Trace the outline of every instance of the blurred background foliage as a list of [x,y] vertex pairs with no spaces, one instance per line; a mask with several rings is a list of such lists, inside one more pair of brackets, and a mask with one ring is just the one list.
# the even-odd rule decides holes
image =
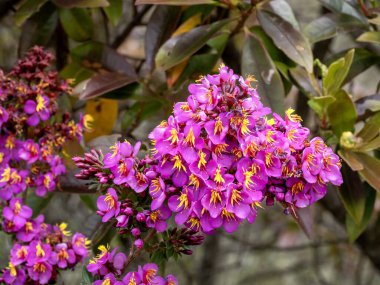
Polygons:
[[[94,116],[94,131],[86,134],[84,145],[70,143],[65,149],[68,166],[72,167],[69,156],[81,154],[88,147],[106,148],[120,137],[132,140],[146,140],[148,132],[171,112],[173,103],[186,99],[188,84],[224,64],[245,76],[252,75],[257,79],[257,87],[264,103],[280,114],[291,105],[304,119],[304,124],[311,129],[313,136],[320,135],[337,150],[343,160],[344,185],[339,189],[331,187],[327,197],[310,210],[293,213],[293,219],[283,216],[282,210],[268,214],[262,210],[255,225],[244,226],[234,235],[219,234],[208,238],[205,245],[197,249],[194,255],[166,265],[166,270],[178,274],[181,284],[333,284],[380,284],[380,203],[377,193],[380,189],[380,72],[380,0],[220,0],[0,0],[0,66],[6,71],[33,45],[42,45],[56,54],[56,66],[62,77],[72,80],[73,96],[61,99],[60,107],[75,114],[83,111]],[[37,210],[45,213],[52,222],[68,220],[74,229],[80,229],[93,237],[95,245],[102,242],[111,242],[122,247],[128,245],[107,228],[98,228],[99,222],[94,210],[95,195],[83,185],[73,179],[70,174],[62,178],[62,190],[44,200],[32,198],[27,202]],[[66,284],[80,284],[81,272],[70,273],[62,277]],[[5,262],[6,254],[1,252],[0,262]]]

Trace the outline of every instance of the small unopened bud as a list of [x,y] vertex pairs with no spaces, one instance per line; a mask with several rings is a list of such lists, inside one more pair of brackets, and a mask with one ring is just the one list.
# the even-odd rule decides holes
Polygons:
[[131,230],[131,234],[135,237],[139,237],[141,233],[140,229],[136,228],[134,228]]
[[142,249],[144,246],[144,241],[142,239],[138,239],[134,241],[134,245],[139,249]]

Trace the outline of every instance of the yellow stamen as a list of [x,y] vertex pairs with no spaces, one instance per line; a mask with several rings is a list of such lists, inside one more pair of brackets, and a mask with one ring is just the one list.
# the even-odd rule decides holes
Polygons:
[[221,167],[219,164],[218,167],[215,172],[215,175],[214,180],[216,183],[220,183],[221,184],[225,182],[225,181],[221,174]]
[[292,186],[291,191],[291,193],[294,195],[298,194],[298,193],[303,191],[304,187],[304,184],[300,181],[296,183]]
[[39,257],[43,257],[45,256],[45,252],[41,246],[41,245],[39,242],[36,247],[36,256]]
[[173,127],[170,131],[170,135],[171,134],[167,140],[168,141],[172,142],[170,143],[173,144],[177,144],[179,140],[178,135],[178,133],[176,129],[174,128]]
[[180,201],[179,206],[178,204],[177,209],[181,208],[183,205],[185,210],[186,209],[187,209],[189,205],[189,201],[187,195],[187,193],[182,193],[178,198],[177,200]]
[[219,117],[215,124],[214,131],[214,135],[221,133],[223,131],[223,127],[222,122],[220,119]]
[[205,153],[201,150],[200,149],[198,153],[199,157],[198,168],[200,169],[205,167],[207,162],[206,159],[206,153]]
[[216,205],[217,203],[221,203],[222,200],[219,192],[215,190],[212,190],[211,194],[210,205],[212,204]]
[[189,144],[193,146],[195,146],[195,137],[193,132],[193,128],[191,127],[189,132],[185,139],[184,138],[184,143]]
[[235,188],[232,192],[231,199],[231,204],[233,207],[235,203],[239,205],[241,200],[242,200],[242,198],[239,191],[236,189]]
[[199,219],[195,217],[191,217],[188,221],[190,224],[190,228],[193,229],[198,230],[200,227],[200,221]]
[[106,203],[108,207],[108,209],[112,209],[115,208],[116,204],[116,202],[114,198],[108,193],[107,193],[105,198],[104,200]]
[[196,175],[192,174],[191,174],[189,178],[190,182],[189,183],[190,187],[192,185],[197,189],[199,188],[200,184],[199,178]]
[[289,120],[293,122],[301,122],[302,120],[302,119],[299,115],[295,114],[292,113],[296,112],[291,108],[289,108],[286,112],[286,114]]
[[46,105],[47,103],[43,96],[42,96],[39,94],[38,93],[36,100],[37,102],[36,111],[39,112],[45,109],[46,109]]
[[12,277],[16,277],[17,275],[17,271],[15,267],[12,262],[9,262],[8,268],[6,269],[9,269],[10,274]]
[[63,235],[68,236],[72,235],[71,234],[71,232],[65,229],[68,227],[67,223],[61,223],[59,226],[60,229],[63,234]]
[[175,155],[172,160],[173,162],[174,160],[174,164],[173,169],[178,169],[176,170],[180,171],[182,170],[186,172],[186,168],[183,164],[181,158],[177,155]]
[[235,214],[227,211],[225,207],[224,209],[223,207],[221,215],[227,220],[229,221],[232,220],[236,220]]

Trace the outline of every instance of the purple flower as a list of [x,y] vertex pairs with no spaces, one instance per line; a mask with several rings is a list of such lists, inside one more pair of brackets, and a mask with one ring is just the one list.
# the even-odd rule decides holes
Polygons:
[[50,244],[46,244],[41,242],[42,241],[32,241],[30,244],[29,248],[30,252],[28,260],[28,264],[33,264],[37,262],[41,262],[49,260],[50,256],[51,256],[52,250]]
[[15,228],[19,229],[24,226],[28,218],[29,219],[32,215],[32,209],[25,205],[20,204],[22,203],[22,202],[20,198],[15,198],[11,200],[10,201],[9,206],[4,208],[3,211],[3,217],[14,224]]
[[11,254],[10,261],[16,266],[25,262],[28,260],[29,250],[29,246],[17,244],[18,243],[14,244],[11,250]]
[[148,217],[146,221],[147,226],[150,228],[155,228],[157,232],[162,232],[166,230],[167,226],[166,220],[171,216],[171,212],[169,208],[167,206],[163,205],[160,208],[154,211],[150,212]]
[[42,175],[41,175],[37,178],[36,183],[37,186],[35,191],[36,195],[40,196],[44,196],[47,192],[50,192],[54,190],[56,186],[55,178],[52,173],[46,173]]
[[35,281],[37,281],[41,284],[47,284],[49,281],[52,275],[52,265],[46,261],[37,261],[36,263],[32,264],[28,268],[28,274],[31,279]]
[[49,106],[49,102],[50,102],[49,98],[40,94],[38,94],[36,98],[36,101],[31,100],[27,100],[25,104],[24,109],[25,113],[30,115],[27,121],[27,123],[31,126],[36,126],[41,121],[39,120],[45,121],[49,119],[50,115]]
[[26,275],[24,270],[20,268],[16,267],[17,266],[11,263],[13,262],[9,262],[8,268],[3,272],[3,279],[6,285],[7,284],[20,285],[25,284],[26,279]]
[[72,238],[72,246],[75,253],[83,258],[84,258],[88,256],[88,252],[87,247],[90,243],[90,242],[83,234],[79,233],[75,233]]
[[31,164],[35,162],[40,158],[40,154],[39,145],[35,143],[31,140],[26,140],[28,141],[25,141],[22,147],[19,151],[19,157],[24,160],[27,161],[28,164]]
[[57,264],[58,267],[62,269],[66,268],[70,265],[73,265],[76,261],[74,250],[70,249],[68,249],[68,247],[66,243],[60,243],[55,246],[55,250],[52,252],[50,260],[53,265]]
[[138,284],[140,285],[142,281],[141,282],[140,275],[139,276],[138,272],[129,272],[124,276],[123,280],[123,284],[128,285]]
[[97,198],[97,205],[98,209],[97,213],[102,216],[102,222],[106,222],[112,218],[112,217],[116,217],[119,213],[120,211],[120,207],[121,203],[119,202],[118,201],[118,197],[116,192],[114,188],[109,188],[106,195],[103,195]]

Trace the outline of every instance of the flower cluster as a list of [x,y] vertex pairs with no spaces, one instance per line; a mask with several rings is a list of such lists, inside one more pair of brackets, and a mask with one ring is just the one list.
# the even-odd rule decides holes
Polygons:
[[[129,188],[139,195],[144,197],[146,191],[151,198],[150,209],[146,209],[136,217],[146,222],[147,226],[161,232],[167,228],[167,221],[174,212],[176,224],[208,233],[222,226],[227,232],[234,232],[244,219],[251,223],[255,220],[257,208],[264,199],[269,206],[277,201],[285,206],[306,207],[323,197],[328,183],[339,185],[343,182],[340,170],[341,165],[339,157],[318,137],[308,140],[309,130],[301,125],[301,118],[290,109],[286,113],[284,119],[263,105],[255,88],[251,87],[252,78],[245,79],[226,67],[220,67],[219,74],[203,76],[198,82],[189,86],[190,95],[186,101],[175,104],[173,115],[156,127],[149,136],[153,143],[153,154],[141,160],[136,157],[140,144],[133,146],[127,142],[117,142],[106,155],[97,155],[97,165],[90,161],[84,162],[90,157],[77,158],[78,165],[84,170],[77,176],[85,180],[94,177],[101,183]],[[112,217],[125,221],[121,201],[116,191],[108,190],[107,194],[98,199],[99,213],[105,222]]]
[[10,253],[10,259],[8,267],[3,271],[3,275],[0,280],[8,284],[29,284],[32,280],[40,284],[45,284],[55,281],[59,270],[69,269],[74,267],[78,262],[82,262],[88,255],[87,246],[89,242],[82,234],[76,233],[72,237],[65,223],[54,226],[44,223],[44,217],[40,215],[33,219],[32,216],[32,209],[22,203],[21,199],[17,198],[13,198],[8,205],[3,210],[3,228],[6,232],[15,234],[15,241]]
[[339,186],[342,182],[339,157],[319,138],[308,141],[309,130],[301,125],[301,118],[293,113],[291,109],[286,112],[284,119],[262,105],[256,90],[249,85],[253,78],[245,79],[226,67],[221,67],[219,74],[203,77],[198,82],[189,86],[190,95],[187,101],[175,104],[173,115],[156,127],[150,135],[154,145],[153,157],[157,164],[150,169],[157,174],[150,186],[150,194],[153,200],[151,209],[159,211],[167,203],[171,211],[175,213],[176,224],[209,232],[222,226],[228,232],[233,232],[243,220],[253,222],[256,215],[256,208],[265,198],[268,205],[273,204],[274,199],[286,205],[293,205],[297,207],[306,207],[325,195],[327,182]]
[[128,274],[123,274],[123,269],[127,262],[127,258],[125,254],[118,252],[116,248],[111,251],[108,247],[102,245],[98,248],[100,252],[97,256],[93,258],[87,266],[87,270],[95,277],[98,279],[92,284],[97,285],[107,284],[112,285],[132,285],[136,284],[143,285],[178,285],[177,279],[173,276],[169,275],[165,278],[158,275],[158,266],[153,263],[146,264],[143,266],[139,266],[137,271],[126,273]]
[[64,94],[70,92],[68,82],[59,79],[57,72],[45,70],[53,58],[51,54],[44,52],[41,48],[35,47],[27,55],[25,59],[19,61],[8,76],[0,75],[0,199],[8,200],[29,188],[34,188],[37,195],[42,196],[56,188],[59,176],[66,171],[62,159],[58,154],[62,149],[63,145],[69,140],[81,138],[83,130],[88,126],[88,116],[82,117],[79,124],[74,122],[66,112],[58,117],[58,98]]
[[82,234],[77,233],[71,239],[66,229],[67,225],[63,223],[57,227],[45,223],[43,214],[32,219],[33,212],[31,208],[23,204],[23,198],[28,196],[27,190],[33,190],[37,196],[43,196],[48,192],[55,190],[59,185],[58,177],[66,171],[63,160],[60,154],[66,141],[81,139],[83,131],[88,127],[89,117],[82,116],[79,123],[75,123],[70,117],[68,113],[61,113],[58,109],[58,99],[71,91],[67,81],[60,80],[56,71],[47,70],[54,57],[39,47],[34,47],[24,59],[20,60],[9,74],[5,75],[0,71],[0,205],[2,215],[1,222],[3,231],[13,235],[14,241],[10,256],[9,267],[2,272],[1,282],[8,284],[45,284],[56,281],[59,269],[70,269],[87,256],[86,239]]

